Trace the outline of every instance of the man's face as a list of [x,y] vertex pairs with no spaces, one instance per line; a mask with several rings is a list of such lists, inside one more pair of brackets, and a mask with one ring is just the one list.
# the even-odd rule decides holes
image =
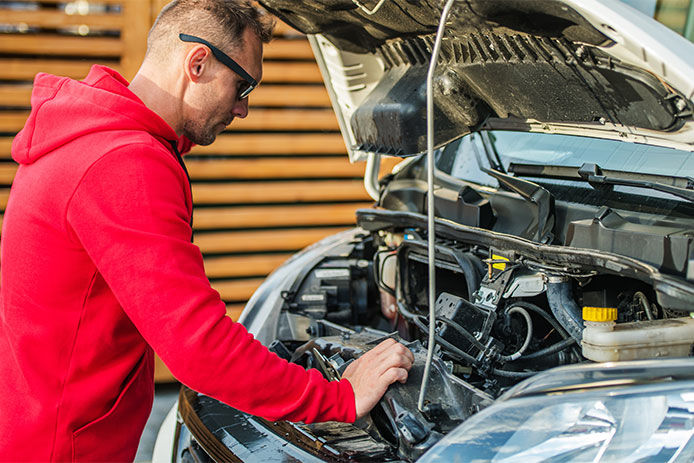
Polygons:
[[[200,145],[210,145],[217,137],[232,121],[236,117],[245,118],[248,113],[248,98],[238,100],[239,91],[245,87],[246,82],[243,78],[210,55],[210,66],[212,73],[200,82],[191,96],[191,110],[183,125],[183,134],[194,143]],[[262,76],[262,44],[259,39],[249,28],[244,33],[244,43],[239,45],[231,57],[258,82]]]

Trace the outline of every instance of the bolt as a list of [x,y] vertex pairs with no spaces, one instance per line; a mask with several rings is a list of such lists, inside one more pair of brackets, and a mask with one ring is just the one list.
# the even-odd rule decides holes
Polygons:
[[675,107],[680,111],[684,110],[686,107],[686,103],[682,98],[678,98],[675,102]]

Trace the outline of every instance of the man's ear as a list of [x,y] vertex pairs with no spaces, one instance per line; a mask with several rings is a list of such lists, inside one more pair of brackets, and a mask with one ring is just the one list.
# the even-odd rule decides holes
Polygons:
[[211,57],[211,52],[207,47],[200,45],[191,48],[187,54],[186,53],[184,64],[185,72],[189,80],[197,83],[210,66]]

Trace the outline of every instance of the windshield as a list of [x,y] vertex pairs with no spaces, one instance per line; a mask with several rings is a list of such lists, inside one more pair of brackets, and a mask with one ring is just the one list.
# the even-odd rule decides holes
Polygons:
[[[681,177],[694,177],[694,153],[668,148],[609,140],[575,136],[524,132],[498,131],[489,131],[468,135],[451,143],[438,152],[437,165],[438,169],[456,178],[493,187],[498,187],[498,181],[480,168],[493,168],[507,173],[510,163],[580,167],[583,163],[594,163],[606,170],[610,170]],[[682,200],[667,193],[630,187],[618,186],[614,191],[670,200]],[[538,179],[528,178],[538,183],[564,187],[571,186],[586,189],[588,185],[580,181],[551,179],[547,178]]]

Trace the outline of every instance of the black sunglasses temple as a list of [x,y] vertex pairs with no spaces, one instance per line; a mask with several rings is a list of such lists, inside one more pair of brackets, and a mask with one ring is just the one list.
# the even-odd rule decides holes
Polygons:
[[187,34],[179,33],[179,39],[185,42],[189,42],[200,43],[207,46],[219,61],[231,69],[249,83],[249,87],[245,88],[239,96],[240,99],[247,97],[250,92],[258,85],[258,82],[249,74],[235,61],[211,43],[201,38]]

